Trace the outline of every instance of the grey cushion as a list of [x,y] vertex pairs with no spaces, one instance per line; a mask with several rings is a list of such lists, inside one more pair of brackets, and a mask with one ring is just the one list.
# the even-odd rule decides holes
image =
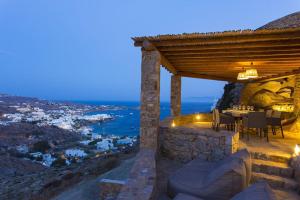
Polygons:
[[276,196],[276,194],[274,192],[266,182],[259,182],[252,185],[246,189],[242,192],[234,196],[231,200],[270,200],[274,200],[278,199]]
[[180,193],[177,195],[176,196],[173,200],[202,200],[202,199],[189,195]]
[[169,177],[168,186],[168,192],[171,197],[175,196],[179,193],[183,193],[206,199],[216,199],[225,200],[229,199],[247,187],[247,174],[246,165],[244,159],[246,159],[247,152],[243,151],[244,152],[239,152],[221,161],[217,162],[206,162],[200,159],[196,159],[192,161],[176,172]]
[[239,151],[232,155],[232,157],[237,158],[238,158],[242,159],[245,165],[246,169],[246,185],[248,186],[250,182],[251,178],[252,171],[252,167],[251,156],[248,150],[247,149],[243,149]]

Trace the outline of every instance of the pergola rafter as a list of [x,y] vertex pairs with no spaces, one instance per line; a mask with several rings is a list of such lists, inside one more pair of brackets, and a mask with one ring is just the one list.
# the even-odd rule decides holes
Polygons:
[[135,46],[139,46],[145,49],[149,47],[160,52],[162,65],[168,69],[171,73],[183,76],[226,81],[236,81],[237,74],[242,70],[249,68],[251,61],[257,70],[261,79],[278,76],[286,74],[298,72],[300,68],[300,28],[289,28],[287,29],[263,30],[256,30],[232,31],[212,33],[199,33],[172,35],[163,35],[144,37],[139,37],[133,38]]

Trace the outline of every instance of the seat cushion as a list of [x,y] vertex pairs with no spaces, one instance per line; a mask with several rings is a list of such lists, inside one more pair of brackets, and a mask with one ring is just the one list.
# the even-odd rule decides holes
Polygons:
[[252,185],[240,193],[234,196],[231,200],[255,200],[277,200],[276,194],[274,192],[266,182],[259,182]]
[[246,185],[248,186],[250,182],[251,178],[252,170],[252,166],[251,155],[247,149],[243,149],[235,153],[231,156],[229,157],[233,157],[237,158],[242,159],[245,165],[246,169]]
[[232,157],[231,159],[226,159],[226,162],[208,162],[200,160],[200,159],[192,161],[176,172],[169,177],[168,186],[168,194],[173,197],[180,193],[184,193],[205,199],[215,199],[226,200],[230,198],[236,194],[242,191],[246,186],[246,170],[244,162],[240,158],[236,158]]
[[168,192],[169,196],[173,197],[177,195],[179,193],[184,193],[193,195],[194,193],[198,193],[199,189],[203,187],[203,182],[206,175],[207,175],[214,164],[215,163],[209,162],[207,162],[200,159],[196,159],[185,165],[185,166],[178,170],[174,173],[170,175],[168,182]]

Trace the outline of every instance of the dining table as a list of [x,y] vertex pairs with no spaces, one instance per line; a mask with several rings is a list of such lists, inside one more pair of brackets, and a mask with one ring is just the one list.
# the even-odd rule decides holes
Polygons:
[[234,117],[235,121],[235,131],[240,131],[241,129],[241,123],[243,116],[247,116],[249,112],[255,112],[250,110],[245,110],[229,109],[225,109],[227,110],[223,110],[222,113],[225,114],[229,115],[233,117]]

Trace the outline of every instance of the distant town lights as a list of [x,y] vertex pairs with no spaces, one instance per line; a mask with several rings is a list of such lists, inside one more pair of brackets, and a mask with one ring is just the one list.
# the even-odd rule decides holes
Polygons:
[[201,117],[198,113],[196,116],[196,120],[200,120],[201,118]]

